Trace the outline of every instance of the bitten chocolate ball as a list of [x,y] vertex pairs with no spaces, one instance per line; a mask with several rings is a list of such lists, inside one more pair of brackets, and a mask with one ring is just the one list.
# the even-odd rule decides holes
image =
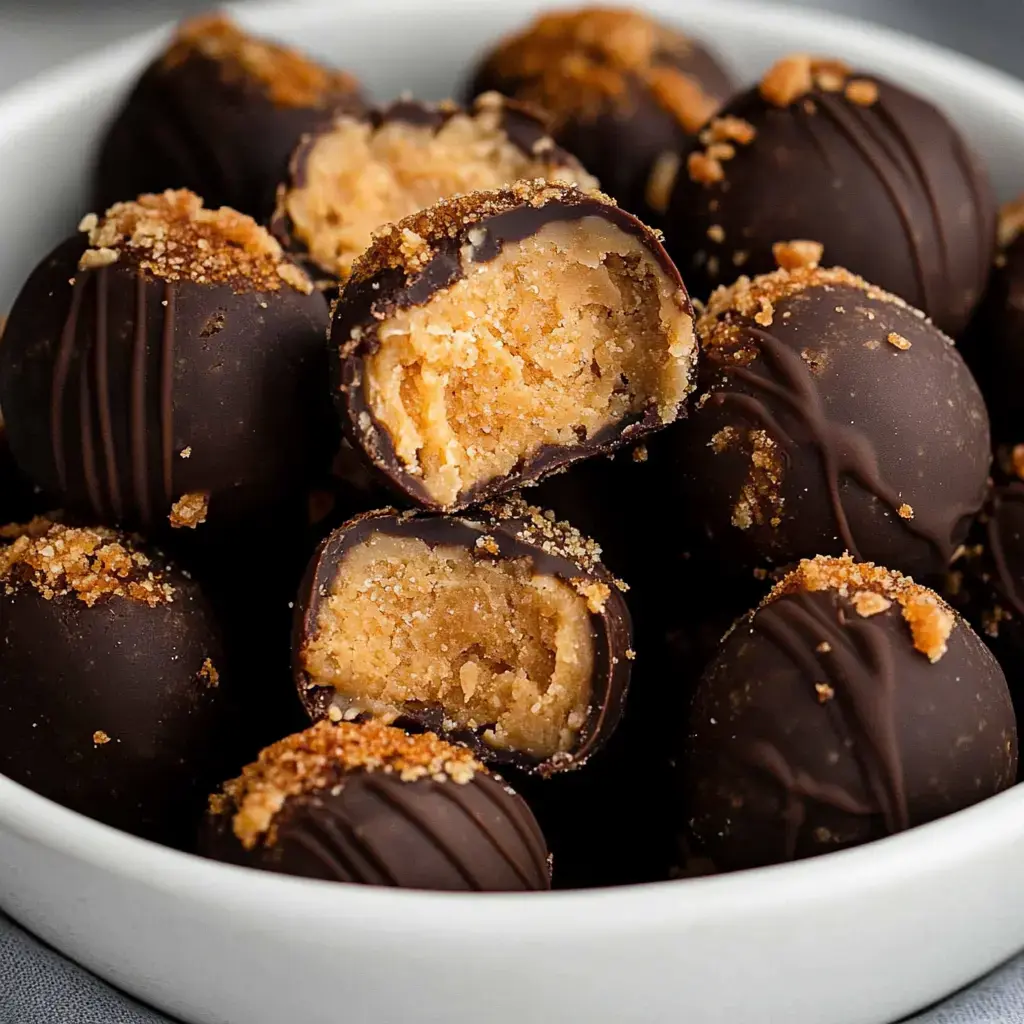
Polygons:
[[94,203],[100,210],[133,195],[185,187],[200,194],[210,207],[227,205],[263,220],[273,212],[276,186],[284,178],[289,157],[301,137],[340,110],[357,111],[364,109],[357,82],[348,74],[320,66],[294,50],[248,35],[223,14],[199,16],[182,24],[167,50],[146,69],[104,137],[95,176]]
[[985,397],[992,423],[994,441],[1015,445],[1024,435],[1024,332],[1024,197],[1004,206],[1000,219],[999,248],[986,293],[968,332],[959,347],[977,379]]
[[632,657],[630,616],[621,592],[626,586],[610,576],[600,562],[600,550],[575,530],[517,499],[479,508],[466,518],[382,511],[356,518],[330,535],[312,561],[297,602],[293,661],[299,693],[314,718],[347,719],[370,717],[436,731],[447,739],[465,743],[487,763],[513,765],[546,774],[577,767],[609,739],[619,720],[627,692]]
[[260,518],[289,498],[301,502],[313,478],[329,464],[335,441],[323,338],[328,320],[326,303],[299,269],[285,259],[277,242],[251,219],[228,209],[208,210],[189,192],[168,192],[113,206],[102,219],[86,217],[82,233],[62,244],[37,267],[15,301],[0,350],[0,398],[11,448],[20,467],[62,506],[95,521],[124,523],[145,528],[233,526]]
[[219,676],[224,663],[219,632],[196,584],[151,552],[137,547],[124,535],[101,528],[74,528],[39,519],[26,526],[1,529],[0,563],[0,770],[8,777],[69,808],[125,831],[175,846],[191,840],[205,794],[231,763],[227,694]]
[[995,240],[995,206],[990,183],[981,164],[946,117],[931,104],[878,77],[856,73],[840,62],[797,56],[779,61],[756,87],[733,98],[705,128],[676,180],[665,228],[669,247],[692,293],[703,300],[718,285],[730,283],[739,273],[758,274],[773,269],[773,243],[793,239],[812,239],[823,244],[828,263],[849,268],[926,312],[942,330],[954,337],[963,329],[985,285]]
[[809,267],[780,271],[716,291],[697,327],[703,352],[696,409],[670,440],[678,459],[678,486],[700,533],[716,545],[723,569],[735,571],[786,566],[804,557],[848,551],[860,560],[872,560],[923,579],[941,578],[984,498],[990,458],[987,414],[976,384],[950,340],[907,304],[844,270]]
[[555,138],[599,177],[603,188],[638,216],[654,220],[665,211],[682,149],[733,90],[731,78],[714,56],[699,43],[640,12],[626,9],[591,7],[542,15],[521,33],[505,40],[483,61],[470,86],[471,96],[493,90],[540,106],[551,114]]
[[455,510],[537,480],[574,462],[642,438],[683,415],[696,356],[691,306],[681,279],[652,231],[602,195],[554,183],[521,182],[509,189],[447,199],[383,231],[357,263],[335,309],[329,340],[342,424],[351,442],[399,495],[429,509]]
[[875,565],[821,557],[804,563],[777,586],[761,606],[736,625],[698,685],[681,763],[686,795],[686,815],[693,835],[720,870],[761,866],[853,846],[919,825],[979,802],[1014,784],[1017,764],[1016,726],[1006,682],[996,661],[970,627],[933,592]]
[[288,181],[280,187],[273,229],[283,245],[307,264],[313,276],[335,282],[348,278],[355,260],[370,246],[374,232],[453,195],[499,188],[521,180],[547,179],[577,184],[585,190],[596,188],[597,183],[570,154],[554,145],[541,113],[493,94],[480,97],[469,112],[449,103],[436,106],[405,100],[365,116],[342,115],[318,132],[306,136],[292,158]]
[[264,870],[332,881],[423,889],[466,891],[529,891],[549,889],[549,861],[544,838],[527,804],[499,778],[486,772],[465,748],[448,744],[431,733],[411,736],[386,725],[323,722],[264,749],[257,761],[210,799],[210,811],[199,841],[200,852],[212,858]]

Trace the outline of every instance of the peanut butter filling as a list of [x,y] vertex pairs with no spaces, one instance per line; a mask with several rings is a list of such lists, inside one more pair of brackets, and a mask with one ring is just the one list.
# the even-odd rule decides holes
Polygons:
[[314,143],[305,158],[301,187],[292,188],[281,198],[295,238],[305,246],[314,262],[325,271],[345,280],[358,256],[369,246],[374,231],[387,223],[394,223],[448,196],[498,188],[518,180],[539,178],[578,184],[587,189],[596,187],[597,182],[578,167],[565,166],[544,156],[553,151],[553,143],[531,155],[510,142],[501,125],[502,111],[497,107],[472,114],[458,113],[449,118],[440,129],[392,120],[376,128],[365,121],[344,117]]
[[380,348],[366,360],[365,395],[374,419],[387,431],[399,460],[409,474],[418,475],[432,498],[446,506],[476,486],[505,475],[547,446],[575,447],[624,418],[653,406],[663,424],[673,421],[691,387],[690,370],[696,354],[692,321],[679,307],[677,289],[641,242],[600,217],[587,217],[575,222],[554,222],[521,243],[509,244],[494,261],[467,267],[467,276],[423,305],[398,311],[379,326]]
[[492,561],[455,546],[432,547],[418,539],[377,534],[348,550],[319,612],[315,634],[302,649],[302,663],[314,686],[334,687],[342,716],[365,710],[386,721],[395,719],[407,701],[441,705],[447,728],[485,729],[484,740],[497,749],[513,749],[542,759],[574,748],[590,702],[595,650],[586,599],[564,581],[535,573],[529,559]]

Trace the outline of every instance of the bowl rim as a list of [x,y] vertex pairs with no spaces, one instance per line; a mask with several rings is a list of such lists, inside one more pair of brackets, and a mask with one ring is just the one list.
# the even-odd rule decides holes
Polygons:
[[[823,893],[870,890],[968,865],[986,852],[1024,842],[1024,787],[1014,787],[981,803],[925,825],[865,845],[803,861],[707,877],[552,893],[445,893],[337,884],[227,865],[137,838],[73,812],[0,775],[0,827],[30,842],[173,895],[198,898],[215,891],[219,902],[244,913],[258,893],[262,910],[277,915],[315,914],[322,920],[344,920],[363,909],[363,928],[390,931],[412,912],[430,913],[434,934],[528,937],[546,926],[563,939],[570,933],[582,939],[608,928],[644,930],[685,919],[744,917],[759,909],[820,901]],[[699,0],[641,0],[650,12],[696,27],[705,16],[721,30],[749,24],[754,15],[770,34],[841,36],[844,49],[870,49],[874,65],[892,61],[902,78],[942,71],[989,104],[1024,122],[1024,82],[967,56],[903,33],[840,14],[738,0],[717,0],[713,12],[702,13]],[[166,36],[171,23],[133,36],[39,74],[0,95],[0,140],[49,116],[55,104],[89,82],[109,80],[119,68],[140,63]],[[229,14],[255,29],[269,32],[337,15],[339,4],[330,0],[271,0],[247,5],[225,4]],[[501,0],[449,0],[452,6],[478,7]],[[420,0],[389,0],[394,8],[421,6]],[[371,7],[374,0],[347,0],[345,7]]]

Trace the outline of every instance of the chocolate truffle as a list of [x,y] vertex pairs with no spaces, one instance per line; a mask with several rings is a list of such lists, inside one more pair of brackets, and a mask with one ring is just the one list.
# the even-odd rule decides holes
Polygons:
[[600,194],[540,181],[449,199],[382,231],[355,267],[334,311],[330,344],[342,423],[352,443],[400,495],[427,508],[449,512],[508,491],[596,453],[609,451],[664,427],[683,414],[696,356],[692,308],[681,280],[653,232]]
[[1006,683],[998,664],[972,629],[934,593],[891,571],[844,557],[807,560],[776,587],[761,606],[736,625],[700,682],[692,708],[682,762],[687,818],[694,837],[720,870],[761,866],[853,846],[919,825],[978,802],[1014,784],[1017,762],[1016,726]]
[[4,527],[0,558],[0,770],[10,778],[78,812],[149,839],[175,844],[190,840],[210,786],[230,765],[226,693],[220,677],[223,664],[220,635],[198,586],[152,552],[139,548],[124,535],[102,528],[74,528],[38,518],[25,527]]
[[[990,459],[987,414],[978,388],[952,343],[916,310],[845,270],[806,266],[783,270],[716,291],[698,324],[702,357],[696,409],[671,440],[678,459],[676,482],[701,533],[716,545],[726,570],[787,566],[803,557],[848,551],[860,560],[875,560],[921,578],[941,577],[984,499]],[[795,258],[795,246],[780,255]]]
[[385,510],[358,517],[332,533],[312,561],[297,602],[293,655],[297,687],[312,716],[337,720],[370,717],[436,731],[448,739],[465,743],[487,763],[514,765],[547,774],[580,766],[610,737],[618,723],[627,692],[632,657],[630,616],[621,592],[626,586],[609,575],[600,562],[600,549],[569,526],[514,498],[479,509],[467,518]]
[[987,291],[968,332],[960,346],[966,360],[977,378],[987,403],[995,440],[1001,443],[1017,443],[1024,437],[1024,389],[1020,384],[1024,377],[1024,230],[1024,196],[1002,208],[999,229],[999,248]]
[[101,220],[90,214],[82,223],[83,232],[62,244],[35,269],[14,304],[0,350],[0,398],[11,448],[20,467],[61,505],[95,521],[121,522],[151,530],[166,526],[204,529],[256,519],[291,496],[301,501],[314,475],[328,464],[335,442],[323,338],[328,320],[326,303],[268,233],[249,218],[229,209],[207,210],[195,195],[181,190],[114,205]]
[[321,722],[264,750],[257,761],[210,799],[209,815],[200,836],[199,851],[209,857],[259,869],[331,881],[422,889],[465,891],[531,891],[549,889],[549,860],[543,835],[526,803],[498,777],[487,773],[465,748],[448,744],[430,732],[414,736],[380,723]]
[[209,207],[228,205],[264,221],[273,211],[276,185],[283,179],[290,154],[303,136],[340,110],[363,110],[358,84],[349,74],[320,66],[294,50],[248,35],[222,13],[198,17],[182,23],[168,49],[145,70],[102,142],[94,186],[94,203],[101,210],[130,196],[172,188],[188,188],[203,196]]
[[395,223],[449,196],[498,188],[522,180],[546,179],[574,183],[586,190],[598,187],[575,158],[554,144],[540,113],[492,93],[480,97],[468,113],[449,103],[436,106],[404,100],[364,117],[344,115],[304,139],[291,160],[288,181],[280,187],[273,229],[286,248],[305,261],[316,278],[345,281],[356,259],[370,246],[373,233],[386,224]]
[[679,156],[692,134],[702,127],[733,89],[730,77],[712,54],[696,41],[636,10],[590,7],[542,15],[522,32],[501,42],[477,70],[469,91],[474,95],[491,90],[541,106],[552,116],[554,137],[598,176],[604,189],[630,210],[651,221],[664,213],[679,164]]
[[856,73],[838,61],[816,60],[801,54],[776,63],[756,87],[732,99],[704,129],[676,181],[665,226],[669,247],[694,295],[704,300],[715,286],[729,283],[740,273],[759,274],[773,269],[773,243],[800,238],[822,242],[828,263],[845,266],[926,312],[942,330],[954,337],[963,329],[985,285],[995,240],[995,206],[990,184],[981,164],[946,117],[931,104],[876,76]]

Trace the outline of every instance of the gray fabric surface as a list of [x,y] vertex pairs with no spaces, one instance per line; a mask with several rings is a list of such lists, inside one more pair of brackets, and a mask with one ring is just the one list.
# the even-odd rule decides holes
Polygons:
[[[137,1004],[44,946],[0,914],[0,1024],[168,1024],[167,1018]],[[204,0],[162,0],[152,3],[39,4],[38,0],[0,1],[0,88],[112,37],[155,24],[179,12],[212,6]],[[803,6],[828,8],[886,23],[969,53],[1020,75],[1024,68],[1019,42],[1024,30],[1024,4],[1019,0],[822,0],[790,0]],[[1024,955],[949,1000],[903,1024],[1024,1024]]]

